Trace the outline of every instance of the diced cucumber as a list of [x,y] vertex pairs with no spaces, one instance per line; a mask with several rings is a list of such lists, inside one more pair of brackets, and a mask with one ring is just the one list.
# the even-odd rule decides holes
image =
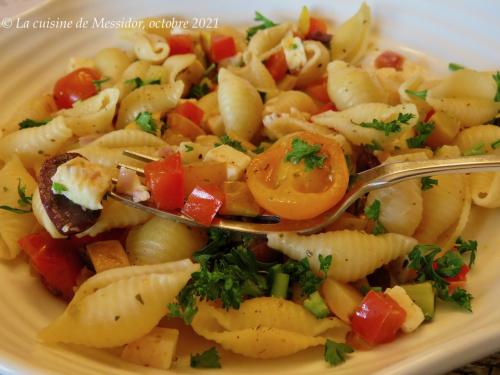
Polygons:
[[314,315],[319,319],[324,318],[330,315],[330,311],[326,304],[321,296],[317,290],[309,296],[304,302],[304,307],[310,311]]
[[286,299],[287,298],[289,282],[289,275],[285,273],[278,272],[274,274],[273,279],[273,283],[271,291],[271,296],[282,298]]
[[404,288],[409,297],[421,308],[427,321],[433,319],[435,308],[435,294],[431,282],[427,281],[422,283],[414,284],[401,285],[402,288]]

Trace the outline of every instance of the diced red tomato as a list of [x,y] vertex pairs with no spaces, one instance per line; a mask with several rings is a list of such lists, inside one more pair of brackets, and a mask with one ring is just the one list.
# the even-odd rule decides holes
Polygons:
[[382,68],[393,68],[397,70],[401,70],[404,62],[404,57],[397,53],[392,51],[385,51],[376,58],[375,62],[375,66],[377,69]]
[[170,48],[169,56],[175,55],[193,53],[193,41],[191,36],[189,35],[177,34],[179,35],[172,35],[167,38],[167,42]]
[[278,82],[282,80],[286,75],[288,71],[288,67],[283,49],[281,49],[272,55],[266,60],[265,65],[268,70],[275,81]]
[[182,213],[190,217],[202,225],[209,226],[217,213],[222,206],[224,201],[224,194],[222,190],[218,185],[211,184],[200,186],[196,186],[188,197],[186,202],[182,210]]
[[237,53],[236,46],[235,42],[233,37],[221,35],[213,35],[211,42],[211,57],[214,62],[220,62],[220,61],[233,56]]
[[145,180],[146,185],[151,192],[151,196],[153,201],[160,210],[174,210],[181,209],[184,204],[184,177],[181,159],[179,152],[168,156],[164,159],[146,164],[144,168]]
[[395,338],[397,332],[402,325],[406,317],[406,313],[404,309],[399,306],[392,298],[385,294],[380,292],[370,291],[364,298],[361,304],[351,318],[351,323],[353,332],[361,336],[368,344],[373,345],[389,342]]
[[316,113],[317,114],[325,112],[331,110],[333,111],[337,111],[337,109],[334,103],[327,103],[318,108],[318,109]]
[[174,113],[177,113],[189,119],[197,125],[200,126],[202,122],[204,115],[204,111],[194,103],[187,101],[178,106],[174,111]]
[[27,254],[33,267],[40,275],[46,286],[51,290],[61,294],[64,299],[70,300],[74,294],[73,289],[77,282],[77,279],[84,265],[77,252],[71,247],[71,243],[66,240],[53,239],[48,232],[43,231],[23,237],[19,241],[19,245]]
[[424,122],[428,122],[435,113],[436,113],[434,109],[430,109],[427,113],[424,119]]
[[56,83],[53,90],[53,94],[57,107],[61,109],[71,108],[76,101],[83,100],[95,95],[97,93],[97,89],[93,81],[101,79],[98,71],[88,68],[80,68],[59,79]]
[[309,21],[309,29],[306,36],[306,39],[311,36],[315,34],[326,34],[327,32],[327,24],[322,20],[317,18],[311,17]]
[[310,96],[316,100],[317,100],[324,103],[328,103],[331,101],[328,95],[327,88],[327,81],[328,80],[324,79],[320,81],[315,83],[314,83],[306,88],[305,89],[304,91]]

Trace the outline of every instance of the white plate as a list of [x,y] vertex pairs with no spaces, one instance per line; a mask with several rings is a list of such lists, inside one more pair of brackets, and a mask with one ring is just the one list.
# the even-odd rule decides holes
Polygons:
[[[439,306],[434,323],[425,325],[416,332],[368,352],[357,352],[342,366],[332,369],[323,362],[321,349],[312,349],[288,358],[264,361],[248,360],[232,355],[224,355],[221,374],[268,373],[309,374],[313,373],[358,374],[378,373],[389,374],[423,374],[440,373],[500,350],[500,311],[498,303],[500,253],[497,248],[500,241],[500,211],[474,209],[465,238],[477,238],[480,244],[477,266],[470,274],[469,288],[475,297],[473,304],[474,314],[468,314],[446,306]],[[500,65],[500,28],[497,18],[500,11],[500,3],[492,1],[467,1],[380,0],[369,2],[373,10],[376,27],[384,46],[390,45],[419,60],[430,54],[430,61],[438,71],[445,71],[449,61],[480,69],[498,69]],[[64,346],[46,346],[36,343],[36,332],[55,318],[65,306],[47,293],[38,280],[29,275],[28,267],[22,261],[0,263],[1,302],[0,307],[0,374],[110,374],[165,373],[127,364],[108,352]],[[0,33],[0,83],[1,123],[9,117],[20,102],[42,91],[50,89],[55,79],[63,74],[69,57],[91,55],[102,47],[117,44],[116,30],[68,29],[35,30],[14,28]],[[27,14],[26,20],[82,18],[92,21],[93,17],[117,20],[121,18],[163,14],[219,18],[219,23],[250,23],[254,10],[259,10],[273,19],[295,18],[304,2],[298,0],[283,2],[261,0],[224,2],[220,0],[204,1],[187,0],[171,2],[157,0],[119,1],[52,1]],[[359,4],[347,1],[307,1],[312,11],[338,23],[355,12]],[[182,371],[200,374],[205,371],[188,369]],[[184,356],[180,362],[187,365]]]

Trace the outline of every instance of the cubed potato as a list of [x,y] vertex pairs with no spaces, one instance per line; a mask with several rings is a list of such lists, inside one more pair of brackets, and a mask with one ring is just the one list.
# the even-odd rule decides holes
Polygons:
[[328,307],[338,318],[347,323],[350,323],[350,318],[360,304],[363,298],[360,292],[350,285],[336,281],[328,277],[324,282],[321,289],[322,295]]

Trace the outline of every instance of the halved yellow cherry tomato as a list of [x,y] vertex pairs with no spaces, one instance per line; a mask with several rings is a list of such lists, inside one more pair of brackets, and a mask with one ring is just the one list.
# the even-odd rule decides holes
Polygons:
[[[349,175],[344,155],[340,146],[336,141],[318,134],[307,132],[299,132],[282,138],[266,151],[254,158],[247,169],[247,182],[251,192],[258,204],[271,213],[290,220],[303,220],[315,217],[333,207],[343,196],[347,190]],[[292,140],[297,137],[311,145],[321,145],[317,155],[325,155],[326,159],[322,167],[307,171],[304,161],[294,164],[285,160],[288,153],[292,148]]]

